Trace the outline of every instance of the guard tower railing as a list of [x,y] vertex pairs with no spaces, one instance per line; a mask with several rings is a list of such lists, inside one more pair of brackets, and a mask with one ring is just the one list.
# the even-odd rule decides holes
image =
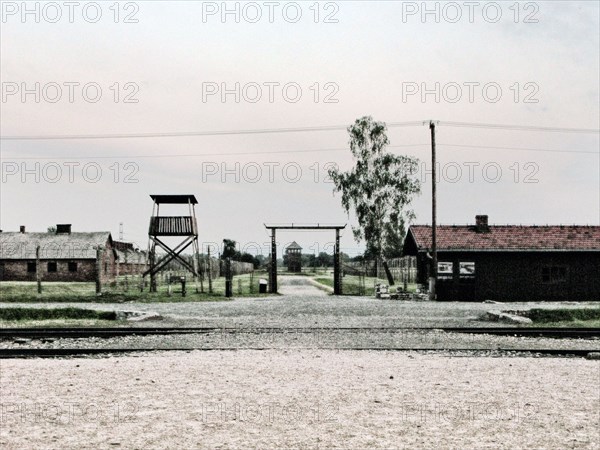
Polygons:
[[197,236],[198,234],[196,219],[195,217],[187,216],[152,216],[150,219],[149,232],[149,236]]

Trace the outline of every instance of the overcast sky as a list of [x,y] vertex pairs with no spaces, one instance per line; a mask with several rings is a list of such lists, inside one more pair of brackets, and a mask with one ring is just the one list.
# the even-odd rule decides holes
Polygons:
[[[471,11],[464,3],[426,2],[433,13],[422,16],[423,2],[321,2],[227,3],[231,13],[222,16],[222,3],[145,1],[114,4],[82,2],[72,10],[63,3],[27,2],[30,13],[23,15],[21,2],[2,2],[0,75],[2,82],[1,137],[164,133],[346,126],[365,114],[388,123],[439,121],[437,140],[442,176],[438,189],[439,223],[472,223],[476,214],[489,214],[491,224],[600,224],[600,166],[598,133],[530,131],[451,126],[447,122],[484,123],[586,129],[599,129],[599,2],[477,2]],[[197,195],[200,242],[220,242],[226,236],[249,248],[254,241],[262,246],[269,239],[262,223],[354,223],[354,216],[345,214],[325,175],[329,163],[348,169],[352,163],[346,130],[325,131],[122,139],[2,140],[1,229],[17,231],[20,224],[35,232],[57,223],[72,223],[74,231],[111,231],[116,239],[122,221],[125,238],[145,248],[152,204],[148,194],[191,193]],[[429,128],[420,124],[389,128],[390,152],[415,156],[422,161],[423,194],[413,201],[418,223],[431,223]],[[323,250],[334,235],[286,232],[279,240],[282,245],[296,239],[308,252]],[[341,248],[352,256],[363,248],[345,231]]]

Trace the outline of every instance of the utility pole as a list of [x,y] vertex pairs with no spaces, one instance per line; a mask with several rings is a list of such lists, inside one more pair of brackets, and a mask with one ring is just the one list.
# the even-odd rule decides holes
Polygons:
[[212,266],[210,249],[210,245],[207,246],[208,276],[208,284],[209,294],[213,294],[212,275]]
[[271,228],[271,256],[270,279],[270,287],[271,293],[277,293],[278,288],[277,281],[277,258],[276,247],[277,249],[276,242],[276,228]]
[[334,260],[334,295],[341,295],[342,293],[341,265],[340,244],[340,230],[336,229],[335,239]]
[[436,290],[438,266],[437,257],[437,252],[436,229],[437,224],[436,185],[437,184],[436,155],[435,126],[434,121],[430,121],[431,140],[432,152],[432,266],[429,290],[430,300],[436,300]]

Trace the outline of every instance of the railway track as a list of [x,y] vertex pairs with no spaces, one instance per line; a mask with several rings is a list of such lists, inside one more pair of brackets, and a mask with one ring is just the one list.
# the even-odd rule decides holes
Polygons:
[[330,332],[366,332],[381,333],[436,332],[471,334],[484,334],[504,336],[561,338],[577,338],[581,339],[600,338],[600,328],[554,328],[532,327],[523,328],[509,327],[397,327],[320,327],[310,328],[276,327],[244,328],[214,327],[121,327],[117,328],[0,328],[0,340],[19,338],[39,339],[50,338],[81,338],[96,337],[105,338],[125,336],[219,333],[307,333]]
[[[308,328],[279,327],[243,328],[211,327],[190,327],[186,328],[154,327],[123,327],[121,328],[8,328],[0,329],[0,342],[20,339],[41,340],[100,338],[109,338],[131,336],[139,336],[195,334],[208,334],[221,333],[228,334],[303,333],[310,334],[324,332],[359,333],[429,333],[433,332],[525,337],[567,339],[600,339],[600,328],[544,328],[474,327],[422,327],[418,328],[396,327],[330,327]],[[0,349],[0,359],[15,358],[71,357],[101,355],[113,355],[161,351],[182,351],[203,350],[224,351],[239,350],[239,347],[179,348],[38,348],[27,346]],[[413,351],[420,351],[480,353],[484,352],[556,356],[584,357],[591,353],[596,353],[600,351],[573,349],[492,348],[427,348],[415,346],[393,347],[345,347],[336,350]],[[244,350],[266,350],[272,347],[243,347]],[[327,347],[319,347],[320,350],[327,350]]]

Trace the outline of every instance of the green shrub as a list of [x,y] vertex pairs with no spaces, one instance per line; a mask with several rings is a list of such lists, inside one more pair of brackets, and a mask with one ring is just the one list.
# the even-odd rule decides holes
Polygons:
[[550,322],[571,321],[580,320],[578,321],[595,320],[600,319],[600,309],[590,308],[580,308],[578,309],[531,309],[528,314],[530,319],[535,322]]
[[76,308],[0,308],[0,320],[10,321],[31,320],[73,319],[87,319],[110,320],[116,320],[116,313],[111,311],[100,311]]

